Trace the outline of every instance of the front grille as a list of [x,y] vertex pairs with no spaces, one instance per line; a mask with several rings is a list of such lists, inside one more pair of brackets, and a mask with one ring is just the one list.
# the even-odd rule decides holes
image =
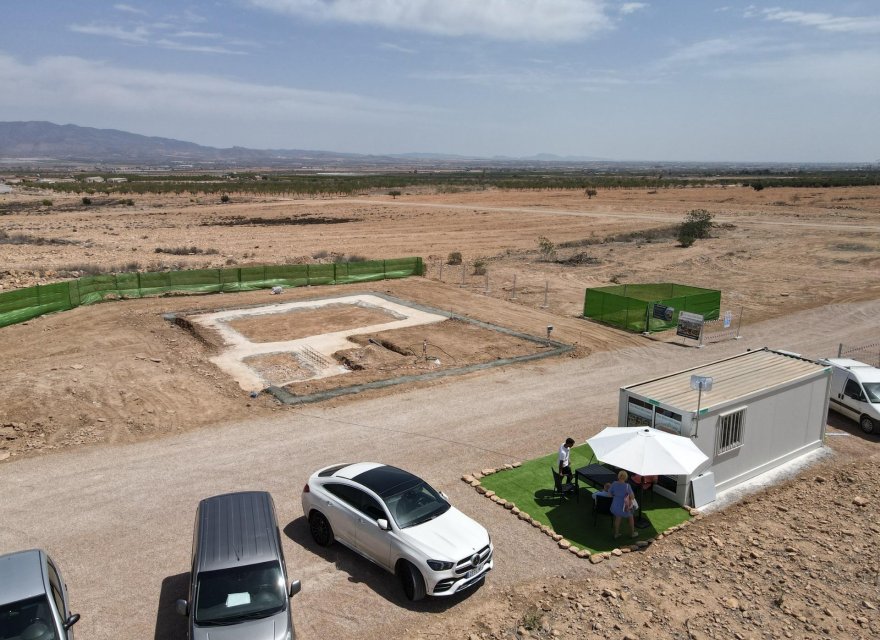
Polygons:
[[445,579],[437,583],[434,588],[434,592],[442,592],[446,591],[451,588],[453,584],[456,580],[456,578],[448,578],[450,579]]
[[476,562],[473,561],[474,554],[471,555],[457,562],[454,570],[457,576],[463,575],[468,571],[486,562],[491,557],[491,547],[488,545],[478,551],[476,555],[480,556]]

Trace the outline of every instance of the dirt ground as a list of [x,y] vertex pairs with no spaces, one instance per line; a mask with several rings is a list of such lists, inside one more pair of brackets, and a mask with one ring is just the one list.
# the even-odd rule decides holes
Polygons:
[[393,321],[394,317],[391,313],[377,308],[367,308],[349,304],[334,304],[315,309],[302,309],[256,317],[245,317],[228,322],[229,326],[237,331],[253,342],[273,342],[294,339]]
[[[880,297],[880,188],[806,189],[725,188],[602,190],[589,201],[576,191],[408,193],[395,200],[379,195],[335,199],[259,200],[234,195],[229,205],[191,197],[139,198],[134,207],[78,204],[80,198],[52,195],[53,207],[39,204],[45,194],[0,194],[0,229],[31,241],[0,244],[0,287],[7,289],[49,282],[101,267],[136,265],[143,269],[321,261],[327,252],[376,258],[422,255],[429,269],[426,277],[342,287],[301,288],[272,297],[268,291],[121,301],[89,306],[0,329],[0,468],[42,469],[40,460],[52,454],[75,465],[77,457],[124,451],[141,470],[137,455],[209,433],[233,439],[231,424],[265,424],[302,416],[263,396],[251,398],[208,360],[219,348],[216,342],[162,319],[163,312],[186,314],[367,291],[383,292],[541,337],[552,324],[554,339],[577,346],[573,354],[495,374],[478,374],[328,401],[319,409],[360,423],[365,406],[386,415],[389,406],[406,407],[414,394],[427,406],[437,396],[436,417],[467,409],[475,421],[457,443],[478,441],[481,424],[510,449],[535,456],[581,420],[584,405],[613,415],[604,399],[618,384],[744,346],[759,327],[766,344],[829,356],[838,341],[876,342],[876,302]],[[792,483],[712,515],[647,550],[593,568],[567,571],[563,561],[528,558],[528,571],[512,568],[521,560],[510,551],[498,586],[421,617],[410,611],[387,613],[391,622],[402,616],[406,626],[392,627],[373,621],[362,637],[454,637],[487,639],[518,636],[624,638],[874,637],[880,633],[878,551],[877,441],[831,419],[848,436],[829,439],[839,454],[835,460]],[[743,344],[718,345],[702,353],[605,328],[580,318],[585,287],[618,283],[670,281],[722,290],[722,309],[743,309]],[[678,224],[688,210],[709,209],[718,224],[711,237],[684,250],[671,237],[626,242],[620,235]],[[334,224],[226,226],[224,217],[287,218],[305,215],[345,220]],[[501,405],[467,401],[479,391],[498,402],[532,400],[529,411],[543,411],[540,424],[556,425],[546,433]],[[497,525],[499,541],[528,555],[528,533],[507,522]],[[826,323],[844,309],[858,334],[828,333]],[[537,251],[540,235],[556,244],[558,262],[545,260]],[[156,248],[196,246],[194,255],[172,256]],[[479,351],[487,336],[477,335],[461,344],[463,351]],[[453,250],[464,254],[464,268],[444,264]],[[472,261],[485,258],[489,277],[474,275]],[[318,637],[319,621],[313,619],[304,636]],[[541,381],[542,398],[533,397],[529,381]],[[604,380],[594,380],[595,371],[615,372]],[[79,553],[91,552],[85,535]],[[339,634],[356,630],[337,623]]]

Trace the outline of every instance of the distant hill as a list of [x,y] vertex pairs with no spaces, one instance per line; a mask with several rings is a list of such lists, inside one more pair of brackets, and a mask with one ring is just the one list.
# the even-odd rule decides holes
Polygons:
[[348,162],[360,158],[365,159],[371,156],[304,150],[257,150],[240,147],[216,148],[174,139],[141,135],[114,129],[102,129],[72,125],[60,125],[44,121],[0,122],[0,159],[43,159],[47,161],[119,164],[170,165],[182,163],[236,165],[283,164]]
[[22,164],[100,164],[174,167],[183,164],[204,168],[217,167],[278,167],[301,168],[365,167],[406,168],[447,165],[461,167],[473,165],[495,166],[599,161],[597,157],[562,157],[549,154],[541,154],[524,158],[504,157],[488,158],[435,153],[413,153],[386,155],[369,155],[310,150],[282,149],[260,150],[241,147],[217,148],[174,139],[141,135],[119,130],[56,124],[44,121],[0,122],[0,158],[9,164],[11,160],[20,160]]

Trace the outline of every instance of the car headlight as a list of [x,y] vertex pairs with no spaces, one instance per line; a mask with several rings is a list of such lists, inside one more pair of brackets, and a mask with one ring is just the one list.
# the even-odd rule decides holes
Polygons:
[[453,562],[434,560],[427,560],[427,563],[432,570],[437,571],[443,571],[451,569],[454,565]]

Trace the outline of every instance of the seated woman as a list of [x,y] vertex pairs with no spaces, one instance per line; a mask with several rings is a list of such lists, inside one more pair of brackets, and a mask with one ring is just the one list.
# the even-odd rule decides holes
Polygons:
[[593,493],[592,497],[594,501],[599,497],[611,497],[610,489],[612,483],[608,482],[604,484],[603,489]]
[[612,497],[611,512],[614,517],[614,538],[619,538],[619,532],[621,519],[625,517],[629,522],[631,533],[631,537],[636,538],[638,534],[635,529],[634,514],[634,509],[632,508],[633,490],[627,481],[629,476],[625,470],[620,470],[618,474],[618,478],[610,487],[609,492]]

